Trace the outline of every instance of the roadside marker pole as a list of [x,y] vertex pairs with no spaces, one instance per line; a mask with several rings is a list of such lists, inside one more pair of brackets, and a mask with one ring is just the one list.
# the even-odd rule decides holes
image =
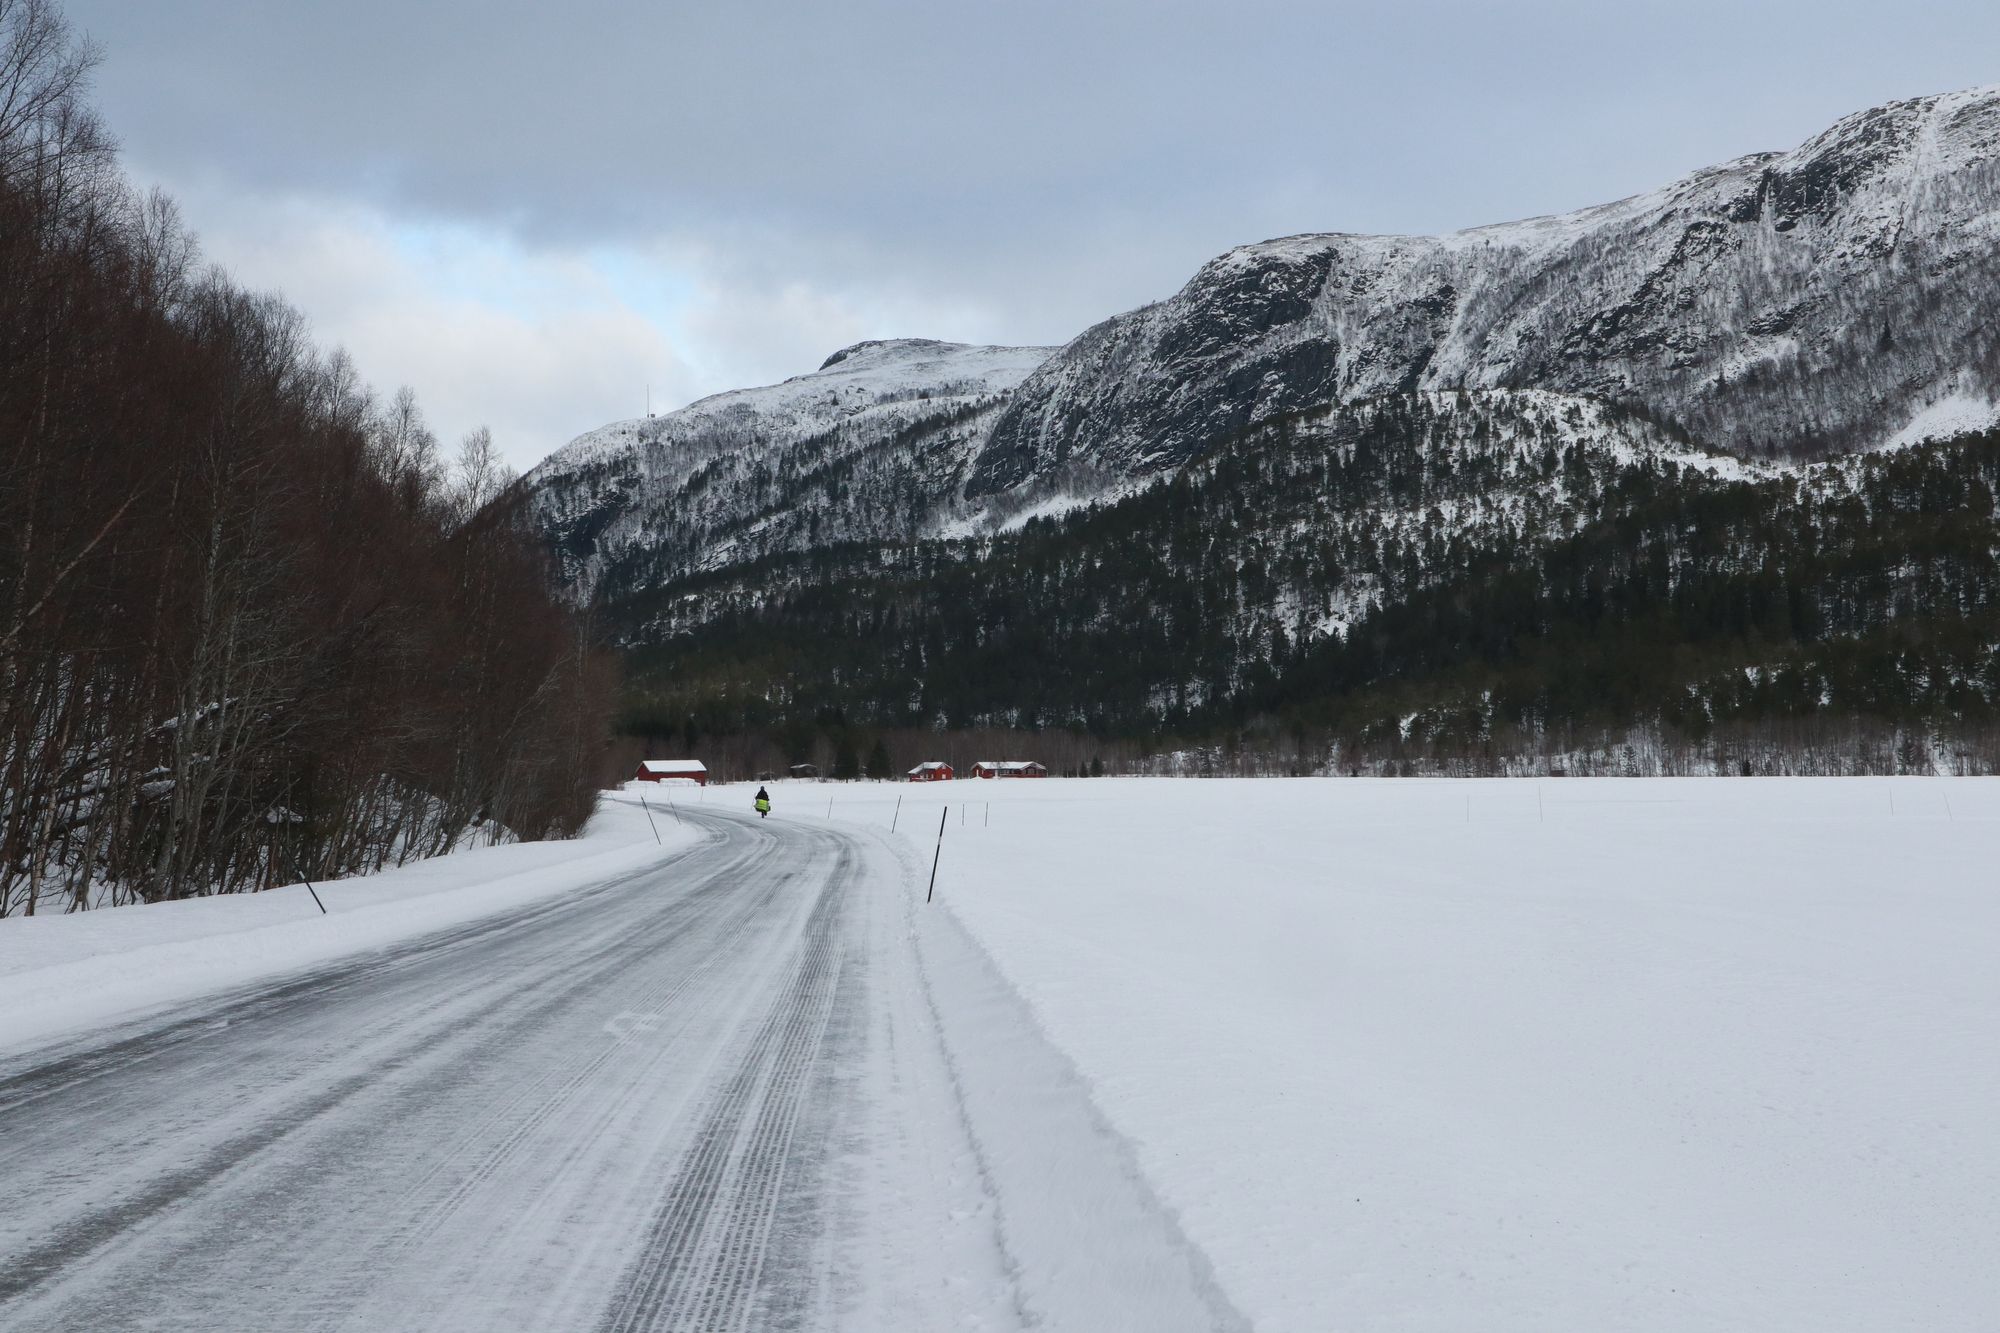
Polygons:
[[834,799],[830,793],[827,815],[826,817],[830,820]]
[[990,828],[990,801],[985,803],[985,826]]
[[650,807],[641,792],[639,798],[648,819],[649,825],[655,833],[657,844],[663,845],[663,840],[653,819],[650,812]]
[[948,804],[941,813],[940,825],[932,872],[925,902],[930,903],[934,894],[936,877],[941,851],[942,838],[949,809]]
[[900,814],[900,806],[903,798],[899,793],[895,810],[892,816],[892,833],[895,831]]
[[308,890],[323,916],[329,914],[323,903],[319,898],[313,885],[300,869],[294,859],[287,853],[285,858],[293,867],[294,873],[299,875],[301,881]]

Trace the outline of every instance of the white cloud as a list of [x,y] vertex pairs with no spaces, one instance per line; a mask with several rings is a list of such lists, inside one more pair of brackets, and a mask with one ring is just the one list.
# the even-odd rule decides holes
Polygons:
[[243,286],[280,291],[308,316],[320,343],[347,347],[363,375],[383,394],[410,383],[447,449],[477,424],[489,425],[507,460],[523,469],[576,434],[614,418],[641,414],[649,382],[656,403],[688,398],[705,389],[676,347],[660,311],[638,307],[607,270],[616,264],[584,252],[525,248],[499,231],[464,226],[407,226],[365,207],[297,196],[277,198],[200,188],[176,191],[207,258],[223,266]]
[[791,281],[771,290],[754,290],[732,293],[711,282],[705,289],[706,299],[688,313],[687,331],[718,365],[763,363],[791,369],[778,374],[751,374],[745,382],[777,378],[814,369],[833,351],[867,337],[867,320],[854,306],[803,281]]
[[826,248],[775,235],[732,247],[680,238],[584,248],[531,243],[499,226],[401,222],[373,206],[297,194],[267,195],[223,185],[167,182],[209,258],[245,287],[278,291],[306,314],[323,346],[344,346],[379,393],[409,383],[447,449],[474,426],[488,425],[508,462],[523,470],[572,437],[610,421],[676,407],[703,395],[808,373],[836,349],[866,338],[900,336],[991,339],[1005,318],[993,310],[869,291],[863,261],[829,282],[809,276]]

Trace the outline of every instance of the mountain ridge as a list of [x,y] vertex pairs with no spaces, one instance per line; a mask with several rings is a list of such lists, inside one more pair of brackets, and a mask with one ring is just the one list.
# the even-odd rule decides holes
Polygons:
[[573,596],[589,597],[617,562],[659,548],[675,554],[658,572],[666,576],[846,535],[908,535],[905,524],[872,509],[858,516],[832,493],[780,516],[767,512],[782,489],[870,469],[885,448],[913,451],[894,458],[896,505],[942,506],[955,476],[909,476],[916,455],[956,445],[955,468],[971,457],[967,432],[997,409],[998,400],[1055,349],[967,345],[924,339],[886,339],[857,342],[830,355],[819,369],[764,387],[724,391],[659,416],[611,423],[576,438],[526,476],[532,520],[547,538]]
[[[1986,330],[1992,306],[1975,295],[1940,310],[1929,279],[1967,268],[1957,285],[1983,293],[2000,274],[2000,86],[1889,104],[1850,116],[1788,153],[1747,155],[1619,202],[1428,237],[1314,232],[1237,247],[1207,262],[1173,297],[1100,322],[1047,362],[1012,396],[974,468],[973,493],[1000,493],[1080,454],[1115,468],[1173,467],[1255,420],[1315,403],[1421,390],[1537,387],[1638,405],[1719,449],[1797,458],[1880,443],[1936,398],[2000,390],[2000,346]],[[1881,346],[1880,331],[1919,324],[1947,348]],[[1838,390],[1845,377],[1864,380],[1855,394]]]

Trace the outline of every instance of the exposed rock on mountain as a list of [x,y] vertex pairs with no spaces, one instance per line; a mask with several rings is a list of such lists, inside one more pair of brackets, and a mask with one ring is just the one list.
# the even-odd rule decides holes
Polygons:
[[1175,298],[1099,324],[1051,359],[1012,395],[974,467],[972,494],[998,493],[1081,459],[1122,471],[1182,464],[1254,422],[1316,404],[1422,390],[1535,387],[1632,405],[1719,449],[1792,458],[1882,444],[1936,402],[1993,402],[2000,373],[2000,88],[1895,103],[1850,117],[1791,153],[1748,156],[1641,196],[1580,212],[1434,237],[1307,235],[1242,247],[1208,263]]

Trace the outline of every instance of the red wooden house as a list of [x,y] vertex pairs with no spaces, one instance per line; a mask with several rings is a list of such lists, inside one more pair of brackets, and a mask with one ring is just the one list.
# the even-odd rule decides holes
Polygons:
[[678,781],[690,781],[702,786],[706,786],[707,772],[704,764],[697,760],[645,760],[640,763],[635,774],[636,780],[649,782]]
[[973,773],[976,778],[1045,778],[1048,772],[1045,766],[1031,761],[982,761],[974,765]]
[[913,782],[948,781],[954,779],[955,773],[951,765],[942,761],[927,761],[908,771],[907,780]]

